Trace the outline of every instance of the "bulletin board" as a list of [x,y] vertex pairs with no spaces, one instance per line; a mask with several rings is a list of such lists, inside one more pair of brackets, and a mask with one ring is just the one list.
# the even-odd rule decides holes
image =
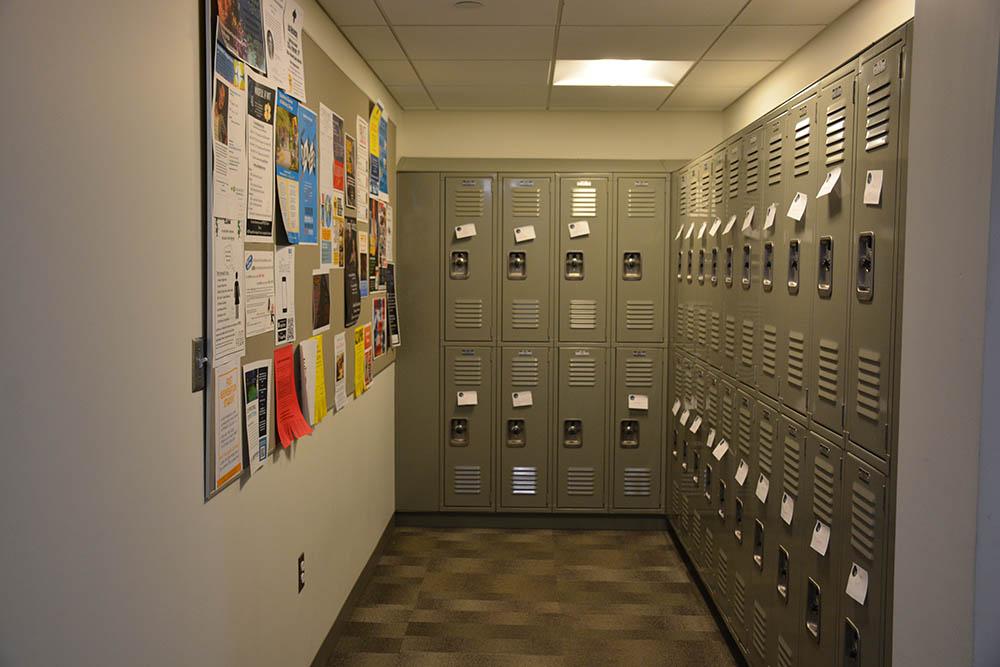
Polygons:
[[[206,192],[204,274],[206,315],[205,326],[207,356],[205,402],[205,500],[209,499],[234,482],[248,480],[247,470],[235,478],[217,486],[215,480],[214,378],[211,340],[213,309],[212,227],[213,219],[213,155],[211,105],[214,74],[213,55],[215,51],[215,1],[204,0],[203,70],[206,74],[203,105],[206,110],[204,156]],[[321,102],[343,119],[345,133],[356,139],[356,117],[369,118],[370,100],[325,53],[311,37],[308,22],[303,27],[301,43],[305,75],[305,106],[319,114]],[[298,349],[299,343],[313,336],[313,271],[320,269],[320,246],[297,244],[294,251],[295,259],[294,276],[295,340],[276,345],[273,331],[246,338],[241,365],[273,358],[275,349],[294,342],[296,353],[296,386],[301,401],[302,393]],[[356,323],[344,328],[344,268],[333,268],[329,270],[330,294],[330,328],[322,334],[324,370],[328,419],[332,418],[335,405],[335,336],[346,330],[345,364],[347,403],[343,410],[351,410],[354,397],[354,329],[372,321],[373,296],[386,294],[374,289],[361,299],[361,311]],[[277,436],[273,370],[272,366],[271,397],[271,419],[268,431],[269,462],[276,457],[290,455],[293,447],[311,445],[309,434],[283,450]],[[287,246],[287,238],[283,232],[277,195],[274,198],[274,243],[258,243],[248,237],[244,244],[245,251],[276,251]],[[396,125],[388,118],[388,179],[389,205],[396,210]],[[374,359],[373,382],[379,373],[395,361],[396,351],[386,341],[386,353]],[[368,206],[368,195],[359,191],[355,207]],[[345,218],[356,218],[356,209],[345,204]],[[356,223],[359,231],[369,231],[370,221]],[[244,466],[247,462],[247,435],[244,424]],[[368,174],[357,174],[357,179],[368,178]],[[399,225],[394,224],[393,237]]]

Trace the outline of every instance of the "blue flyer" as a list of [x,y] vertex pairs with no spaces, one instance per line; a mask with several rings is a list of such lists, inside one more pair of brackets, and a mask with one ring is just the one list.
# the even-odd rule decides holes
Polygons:
[[317,166],[318,159],[317,144],[316,113],[299,103],[298,110],[299,152],[299,174],[300,190],[299,197],[300,225],[299,243],[316,245],[318,239]]
[[297,100],[278,88],[275,118],[275,172],[279,209],[286,235],[290,244],[299,244],[300,229],[299,178],[300,163],[299,147],[299,104]]

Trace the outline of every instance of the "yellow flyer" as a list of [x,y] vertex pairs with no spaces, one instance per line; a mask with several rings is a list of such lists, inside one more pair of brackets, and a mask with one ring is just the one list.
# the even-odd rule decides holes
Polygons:
[[314,419],[313,423],[319,423],[327,415],[327,404],[325,392],[325,378],[323,344],[323,335],[318,335],[314,337],[316,340],[316,349],[315,370],[316,376],[314,414]]
[[364,326],[355,327],[354,336],[354,394],[356,398],[361,396],[365,390],[365,343]]

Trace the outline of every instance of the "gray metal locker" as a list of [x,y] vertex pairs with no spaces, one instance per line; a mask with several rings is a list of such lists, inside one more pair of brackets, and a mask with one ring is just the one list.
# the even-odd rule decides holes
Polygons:
[[495,179],[485,176],[455,177],[445,178],[445,227],[444,231],[445,293],[444,333],[446,341],[489,341],[493,339],[494,287],[493,253],[494,217],[493,189]]
[[739,360],[739,338],[740,324],[739,299],[741,292],[738,267],[740,259],[739,240],[741,227],[740,214],[742,210],[741,180],[743,137],[738,137],[729,144],[726,150],[726,172],[725,211],[718,234],[717,250],[718,254],[717,282],[721,297],[723,325],[721,369],[731,377],[736,377]]
[[499,386],[499,428],[497,434],[500,471],[500,509],[545,508],[549,506],[548,491],[551,423],[549,382],[550,372],[549,358],[550,347],[508,347],[501,350],[501,368]]
[[764,177],[762,173],[763,151],[763,129],[759,125],[743,135],[742,144],[743,161],[741,171],[742,202],[734,228],[734,286],[738,324],[738,361],[735,372],[737,379],[751,387],[756,385],[761,329],[760,297],[761,257],[761,233],[765,213],[761,198]]
[[609,218],[609,177],[588,175],[579,177],[564,177],[560,179],[559,247],[557,261],[559,299],[558,333],[561,342],[607,342],[607,319],[610,308],[607,268],[610,231]]
[[618,177],[617,184],[616,247],[615,264],[617,291],[616,337],[619,342],[662,342],[664,338],[664,279],[666,181],[664,177]]
[[605,488],[607,452],[606,447],[608,429],[607,414],[607,389],[608,349],[596,347],[563,347],[558,349],[558,404],[555,428],[557,483],[556,509],[576,509],[599,510],[606,508]]
[[493,457],[492,441],[493,431],[493,349],[486,347],[445,347],[444,352],[444,394],[442,398],[443,412],[444,453],[442,459],[444,467],[442,478],[444,482],[443,507],[450,509],[474,508],[487,509],[493,507],[492,485]]
[[781,210],[785,199],[785,183],[787,172],[785,143],[788,112],[781,112],[778,116],[767,121],[763,129],[763,184],[760,217],[760,236],[761,258],[760,284],[758,288],[760,333],[756,338],[755,360],[757,365],[756,388],[771,398],[778,399],[778,364],[781,324],[781,302],[779,290],[783,287],[782,273],[777,258],[782,241],[781,228],[785,211]]
[[663,365],[662,350],[653,348],[620,347],[615,350],[616,375],[615,380],[613,438],[613,505],[615,509],[624,510],[632,509],[655,510],[661,508],[662,408]]
[[553,216],[552,176],[528,176],[504,176],[503,183],[502,222],[498,246],[500,250],[502,339],[506,342],[544,342],[550,339],[552,275],[551,265]]
[[[900,75],[903,70],[904,44],[897,43],[878,54],[863,57],[858,78],[858,88],[855,190],[858,194],[854,206],[852,254],[854,279],[850,304],[850,366],[848,384],[847,427],[851,440],[884,458],[889,454],[889,407],[891,403],[893,326],[895,303],[897,216],[900,207],[898,185],[902,109],[900,103],[904,81]],[[882,176],[881,192],[877,204],[865,204],[863,195],[870,176],[875,181]]]
[[770,658],[781,620],[775,616],[777,592],[775,586],[778,565],[776,557],[778,553],[775,521],[778,517],[782,472],[780,456],[779,434],[780,410],[771,400],[761,397],[757,404],[757,430],[754,473],[755,477],[747,479],[747,483],[750,487],[750,506],[751,574],[752,617],[751,622],[751,649],[756,658],[764,664]]
[[672,258],[673,312],[669,319],[671,326],[671,343],[681,349],[688,349],[686,310],[685,269],[686,247],[688,242],[685,238],[697,194],[697,179],[694,169],[687,169],[679,173],[676,180],[678,189],[677,202],[677,219],[668,230],[668,244],[671,250],[667,258]]
[[[849,527],[849,537],[845,544],[841,578],[835,590],[841,598],[839,640],[841,664],[853,667],[871,667],[884,664],[883,657],[885,634],[885,563],[887,540],[886,509],[886,475],[878,468],[885,465],[862,451],[849,451],[845,457],[844,470],[844,525]],[[847,590],[854,591],[858,598],[852,597]],[[863,455],[869,462],[858,457]]]
[[[755,467],[753,455],[757,424],[756,400],[746,391],[737,389],[735,393],[735,410],[729,454],[732,458],[732,470],[731,483],[733,491],[732,524],[732,543],[734,547],[734,556],[732,560],[732,606],[734,623],[740,643],[748,649],[751,645],[750,629],[753,611],[752,578],[757,566],[753,558],[754,548],[754,474]],[[746,470],[744,480],[741,484],[739,474]]]
[[849,65],[831,76],[819,91],[818,100],[823,146],[816,156],[817,178],[821,183],[839,170],[833,190],[825,197],[816,199],[813,205],[817,251],[814,266],[815,285],[811,289],[813,304],[813,327],[810,346],[811,354],[809,410],[813,419],[827,428],[840,431],[843,427],[845,398],[849,292],[851,285],[850,254],[854,185],[853,179],[855,111],[854,106],[855,67]]
[[721,239],[727,212],[727,150],[723,147],[712,156],[712,209],[704,236],[704,261],[698,286],[704,295],[708,333],[708,343],[702,358],[716,368],[721,368],[723,361],[723,345],[725,337],[725,317],[723,305],[724,292],[722,271],[723,267],[723,259],[721,253],[724,249]]
[[[739,636],[745,629],[745,611],[741,610],[743,621],[738,623],[734,607],[734,574],[741,568],[740,555],[734,534],[735,525],[733,515],[735,481],[732,477],[734,472],[733,427],[736,416],[736,391],[732,383],[723,375],[718,379],[718,416],[706,437],[705,443],[715,470],[714,492],[716,503],[714,522],[717,526],[716,584],[717,588],[717,603],[733,634]],[[713,453],[724,441],[730,448],[718,458]]]

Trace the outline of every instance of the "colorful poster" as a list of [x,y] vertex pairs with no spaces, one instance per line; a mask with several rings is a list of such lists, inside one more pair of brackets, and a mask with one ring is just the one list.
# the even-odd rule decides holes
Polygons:
[[217,0],[218,20],[217,39],[234,55],[261,73],[267,73],[265,54],[262,13],[260,0]]
[[348,217],[344,231],[344,259],[345,263],[344,278],[344,327],[350,327],[357,323],[361,308],[361,303],[356,223]]
[[356,169],[356,191],[355,206],[357,219],[362,222],[367,221],[367,207],[369,187],[369,128],[367,120],[360,116],[356,117],[356,135],[357,139],[356,156],[357,160]]
[[241,287],[245,282],[244,263],[245,259],[242,232],[242,221],[215,217],[213,224],[212,249],[212,296],[213,312],[211,336],[213,362],[217,363],[224,358],[232,356],[242,356],[245,350],[245,301]]
[[346,164],[345,168],[346,180],[346,203],[347,207],[354,209],[356,205],[356,193],[355,170],[356,165],[355,148],[356,146],[354,137],[349,134],[345,135],[345,156]]
[[248,76],[247,136],[248,162],[247,203],[247,237],[252,241],[269,242],[273,240],[274,192],[274,124],[276,91],[258,82],[253,76]]
[[244,256],[245,294],[246,337],[273,332],[275,322],[274,286],[275,284],[274,251],[255,251],[246,250]]
[[342,331],[336,335],[334,340],[335,346],[335,407],[338,412],[346,407],[347,400],[346,389],[346,332]]
[[385,259],[387,243],[387,206],[385,202],[370,195],[369,202],[370,231],[368,248],[369,258],[369,277],[373,289],[381,289],[384,285],[384,278],[382,274],[382,270],[386,263]]
[[272,363],[272,359],[268,359],[243,366],[243,391],[247,438],[247,462],[251,473],[256,473],[266,464],[269,453],[269,446]]
[[218,489],[241,474],[243,467],[242,427],[240,391],[240,367],[239,358],[235,356],[215,365],[214,382],[214,490]]
[[365,343],[364,327],[360,326],[354,329],[354,394],[355,398],[360,397],[365,391]]
[[368,296],[370,291],[369,278],[368,239],[368,233],[361,231],[357,231],[357,242],[358,246],[357,255],[358,259],[357,262],[359,269],[359,280],[360,296],[363,298]]
[[385,293],[373,294],[372,305],[372,323],[374,343],[374,356],[377,358],[382,356],[387,350],[389,346],[386,341],[387,331],[387,314],[386,297]]
[[378,134],[379,142],[379,186],[378,190],[380,198],[385,201],[389,201],[388,174],[388,130],[387,119],[382,113],[379,120],[379,130]]
[[246,77],[244,64],[232,58],[220,45],[216,45],[213,95],[211,104],[213,141],[212,149],[213,171],[212,216],[244,221],[247,210],[246,102]]
[[364,324],[365,360],[365,391],[369,390],[374,374],[373,337],[371,323]]
[[316,113],[301,104],[298,106],[299,154],[299,175],[300,231],[299,242],[303,244],[316,245],[318,238],[318,229],[317,190],[318,184],[317,173],[318,163]]
[[320,266],[324,269],[329,269],[336,266],[335,229],[335,223],[333,217],[334,204],[332,190],[321,191],[320,198],[320,227],[319,234],[320,256]]
[[298,244],[300,228],[299,221],[300,210],[299,197],[299,121],[297,100],[279,89],[277,93],[277,101],[275,123],[275,173],[280,215],[289,244]]
[[275,253],[275,282],[274,286],[275,294],[275,343],[278,344],[295,342],[296,337],[295,318],[294,263],[294,245],[278,249]]
[[276,415],[278,438],[283,448],[288,448],[293,441],[312,432],[301,411],[297,394],[295,380],[295,374],[294,345],[287,345],[274,350],[274,375],[276,402]]
[[345,219],[342,193],[334,191],[333,196],[333,235],[332,242],[333,264],[333,268],[343,268],[344,264],[344,237]]
[[397,347],[401,345],[401,340],[398,317],[396,293],[396,282],[395,265],[390,262],[385,269],[386,287],[387,317],[387,326],[390,338],[390,343],[392,347]]
[[371,194],[377,195],[379,191],[380,181],[379,170],[380,166],[379,153],[380,144],[379,139],[379,126],[383,110],[380,103],[370,102],[369,105],[369,190]]
[[312,279],[312,308],[313,336],[322,333],[330,329],[330,311],[331,303],[329,283],[330,276],[328,270],[324,269],[313,270]]
[[338,115],[333,113],[333,154],[334,158],[333,167],[333,189],[342,192],[345,190],[345,139],[343,119]]

